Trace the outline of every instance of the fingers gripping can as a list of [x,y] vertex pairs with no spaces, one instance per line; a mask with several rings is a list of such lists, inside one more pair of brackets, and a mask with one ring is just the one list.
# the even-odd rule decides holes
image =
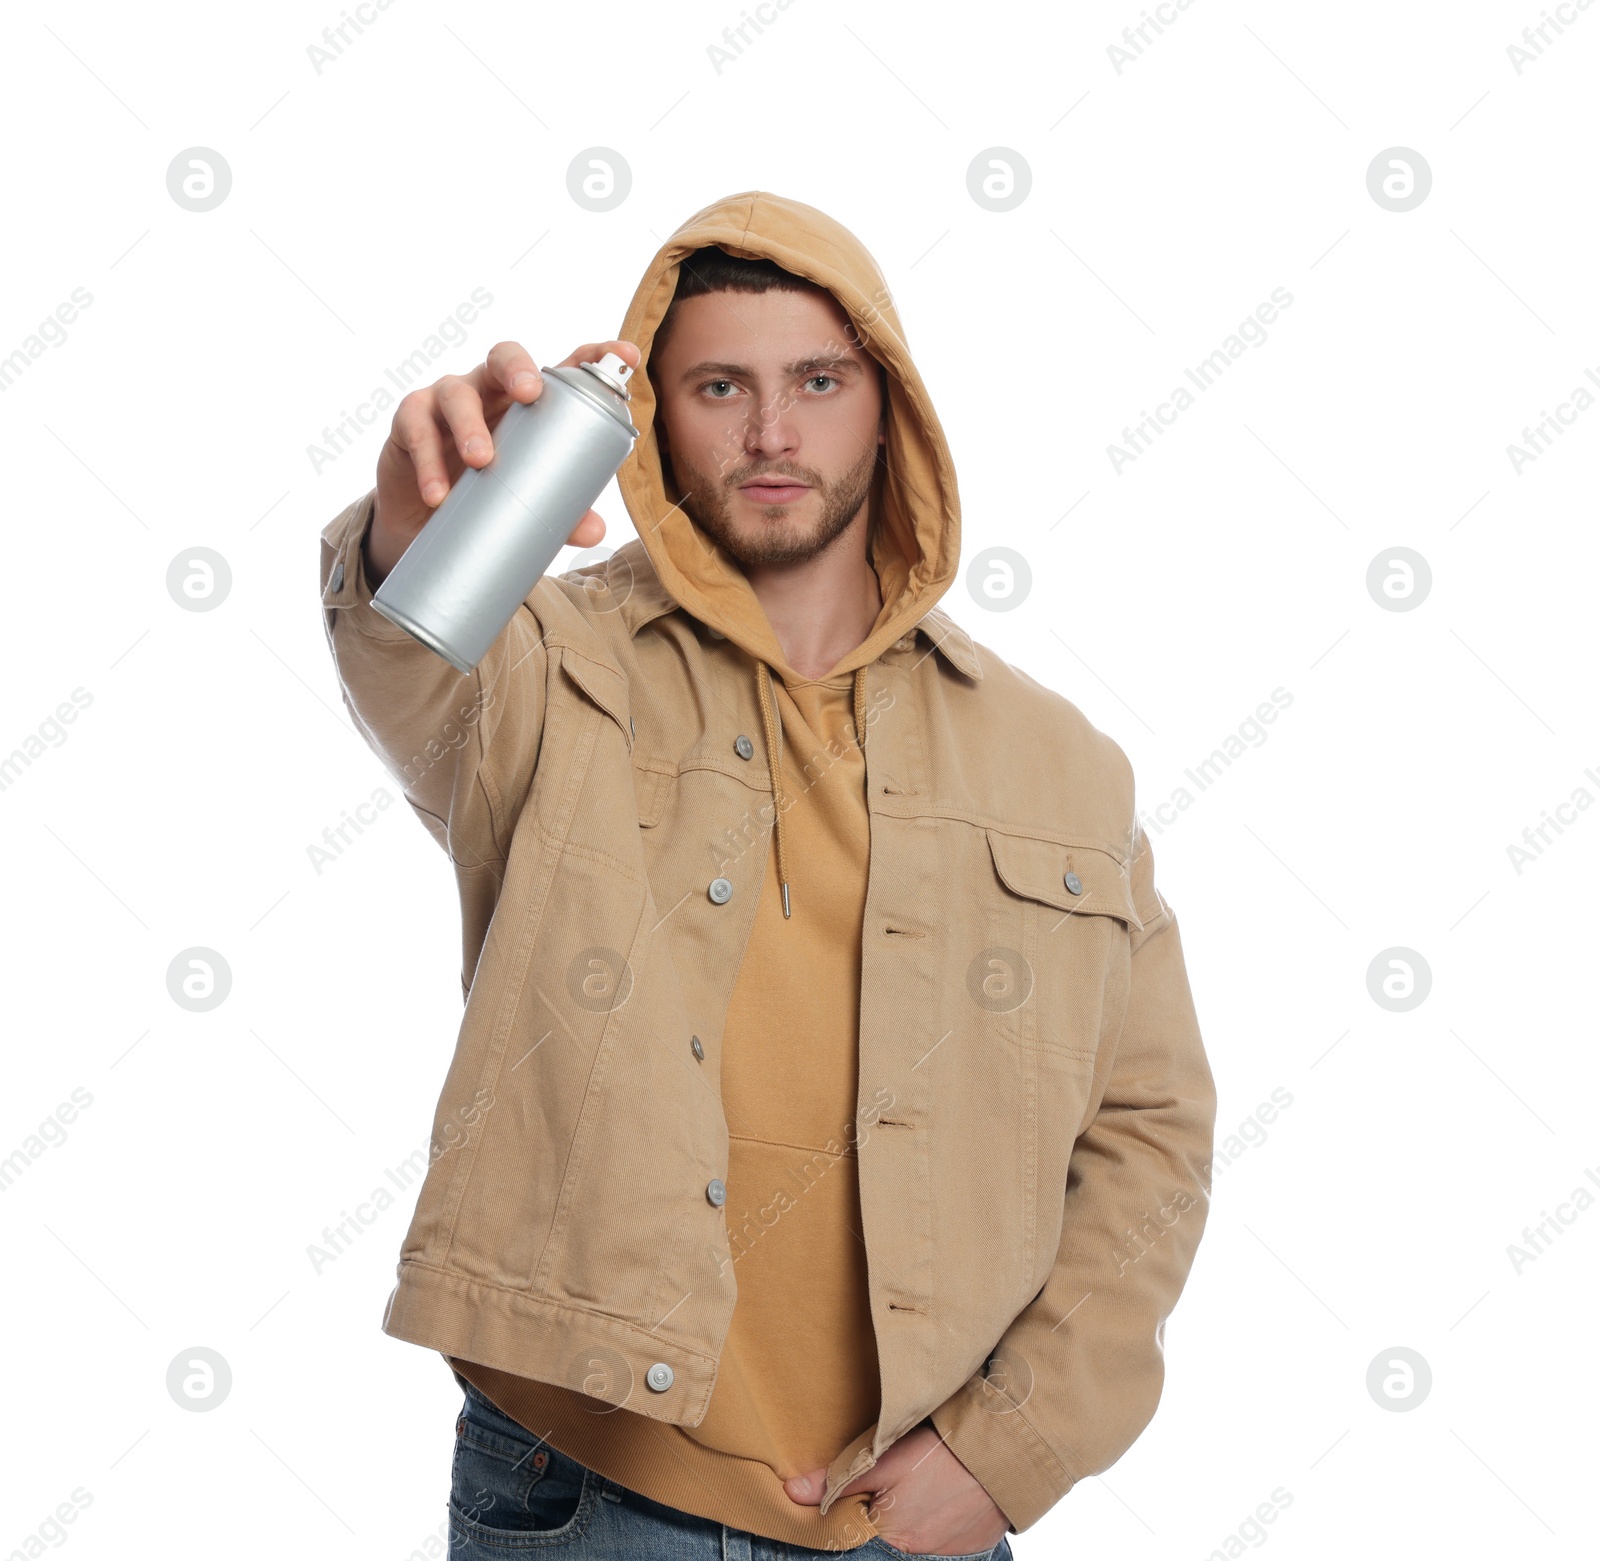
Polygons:
[[493,433],[494,458],[482,468],[467,467],[373,595],[372,606],[460,670],[472,672],[502,632],[633,447],[639,432],[630,418],[626,382],[634,371],[619,356],[608,352],[596,363],[541,369],[544,389],[533,403],[512,402]]

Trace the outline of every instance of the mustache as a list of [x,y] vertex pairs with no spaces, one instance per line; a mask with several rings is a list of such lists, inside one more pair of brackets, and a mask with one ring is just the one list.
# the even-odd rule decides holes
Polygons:
[[821,486],[815,475],[791,469],[771,468],[763,470],[740,473],[726,479],[729,486],[739,486],[761,479],[772,479],[785,478],[796,483],[801,483],[813,487]]

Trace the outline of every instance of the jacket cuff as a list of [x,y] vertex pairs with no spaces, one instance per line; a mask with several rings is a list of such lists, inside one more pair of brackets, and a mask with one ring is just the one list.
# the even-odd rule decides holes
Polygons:
[[375,487],[337,516],[322,529],[321,568],[322,600],[330,633],[336,625],[334,610],[343,608],[342,619],[371,639],[389,642],[415,640],[409,631],[387,618],[372,606],[373,589],[364,573],[363,544],[374,513],[376,497]]
[[1066,1494],[1076,1480],[1062,1465],[1019,1408],[979,1372],[928,1416],[936,1431],[1005,1515],[1013,1533],[1022,1533],[1032,1526]]

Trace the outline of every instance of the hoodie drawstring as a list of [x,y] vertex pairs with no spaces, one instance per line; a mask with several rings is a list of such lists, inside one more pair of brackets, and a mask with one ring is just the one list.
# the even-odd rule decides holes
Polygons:
[[[778,869],[784,916],[789,919],[791,913],[787,856],[783,824],[784,811],[781,786],[781,735],[770,692],[771,669],[762,661],[758,666],[758,690],[774,808]],[[858,747],[864,752],[865,722],[864,667],[858,667],[853,674],[853,716]]]

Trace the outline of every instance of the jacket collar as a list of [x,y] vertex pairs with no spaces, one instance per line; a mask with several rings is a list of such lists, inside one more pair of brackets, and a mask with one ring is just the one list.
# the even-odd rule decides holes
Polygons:
[[[615,550],[599,569],[604,573],[610,590],[623,598],[622,617],[632,639],[644,625],[675,610],[683,610],[664,587],[642,542],[637,537]],[[974,640],[941,607],[933,607],[914,626],[955,668],[973,681],[982,680],[983,673]]]

